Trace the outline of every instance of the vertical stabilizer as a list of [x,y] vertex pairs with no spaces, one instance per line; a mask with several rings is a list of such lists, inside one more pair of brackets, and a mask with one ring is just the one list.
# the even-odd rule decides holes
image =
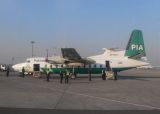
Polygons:
[[133,30],[128,43],[127,48],[126,46],[125,56],[126,56],[133,58],[131,57],[135,58],[134,57],[138,58],[146,56],[144,43],[143,38],[142,31],[140,30]]

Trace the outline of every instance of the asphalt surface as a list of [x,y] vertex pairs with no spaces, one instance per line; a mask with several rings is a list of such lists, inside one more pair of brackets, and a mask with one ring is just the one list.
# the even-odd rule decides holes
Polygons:
[[69,84],[60,84],[59,77],[52,77],[48,83],[45,78],[35,78],[31,76],[19,77],[17,73],[11,72],[9,77],[6,77],[4,72],[0,72],[0,107],[7,108],[22,108],[41,109],[45,109],[68,110],[160,110],[160,70],[145,70],[141,69],[139,70],[135,69],[119,73],[118,79],[117,81],[111,80],[107,80],[105,81],[100,78],[102,77],[94,76],[91,82],[87,78],[80,78],[80,76],[75,80],[69,80]]

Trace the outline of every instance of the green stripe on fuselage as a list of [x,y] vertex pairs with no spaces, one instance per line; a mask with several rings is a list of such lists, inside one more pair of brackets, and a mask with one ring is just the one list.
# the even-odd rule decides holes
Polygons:
[[[66,71],[67,70],[73,73],[74,72],[78,74],[87,74],[89,69],[89,68],[53,68],[51,69],[52,73],[57,74],[58,74],[62,71]],[[102,71],[103,70],[106,68],[91,68],[90,67],[92,73],[95,74],[100,74]],[[41,71],[43,72],[41,73],[46,73],[46,69],[44,68],[43,67]]]
[[[88,70],[90,69],[93,75],[94,74],[101,74],[103,69],[104,70],[107,68],[52,68],[50,71],[55,74],[58,74],[62,71],[66,71],[67,70],[73,73],[74,72],[78,74],[88,74]],[[119,68],[112,68],[112,71],[117,71],[118,72],[130,69],[134,68],[132,67],[123,67]],[[44,68],[42,68],[41,71],[42,73],[46,73],[46,69]]]

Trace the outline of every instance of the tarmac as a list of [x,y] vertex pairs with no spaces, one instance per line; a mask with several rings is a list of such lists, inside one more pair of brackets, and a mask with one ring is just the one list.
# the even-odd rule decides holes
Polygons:
[[53,76],[48,83],[45,78],[37,78],[30,76],[26,76],[23,78],[17,75],[19,73],[11,72],[9,77],[6,77],[5,72],[0,72],[0,108],[20,108],[39,109],[43,109],[66,110],[160,110],[160,70],[156,69],[133,69],[131,70],[125,71],[118,73],[118,81],[110,80],[102,80],[100,76],[93,76],[91,81],[89,81],[87,75],[82,78],[80,75],[77,79],[73,80],[69,79],[69,84],[62,83],[61,85],[59,78]]

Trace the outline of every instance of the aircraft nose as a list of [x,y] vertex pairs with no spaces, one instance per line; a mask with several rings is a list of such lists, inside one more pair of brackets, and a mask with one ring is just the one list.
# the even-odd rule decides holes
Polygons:
[[12,68],[15,72],[17,69],[17,65],[13,65]]

